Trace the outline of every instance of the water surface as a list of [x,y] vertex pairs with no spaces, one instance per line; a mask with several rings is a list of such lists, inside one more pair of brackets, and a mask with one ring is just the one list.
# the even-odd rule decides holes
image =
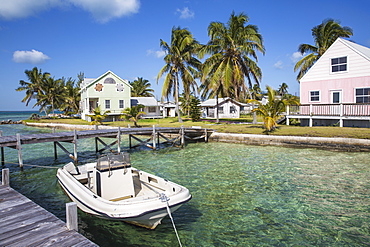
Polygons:
[[[185,186],[192,192],[193,199],[179,209],[173,215],[183,246],[370,246],[370,162],[368,153],[335,152],[316,149],[302,149],[219,143],[188,144],[185,149],[166,148],[159,151],[144,150],[131,152],[131,159],[133,166],[160,176]],[[102,220],[79,211],[79,228],[81,233],[101,246],[177,246],[177,241],[169,217],[165,218],[156,230],[148,230],[121,222]],[[55,169],[27,167],[22,171],[14,164],[6,164],[11,170],[11,186],[56,215],[65,221],[65,203],[70,200],[62,191],[57,182]],[[60,167],[71,160],[60,150],[58,160],[54,161],[53,146],[49,144],[23,145],[24,163]],[[94,141],[85,139],[78,142],[79,158],[82,163],[95,160]],[[22,125],[0,126],[4,134],[48,132],[52,130],[26,127]],[[5,148],[6,161],[17,163],[17,151]],[[64,144],[70,151],[74,150],[72,145]],[[127,139],[123,138],[122,146],[127,146]]]

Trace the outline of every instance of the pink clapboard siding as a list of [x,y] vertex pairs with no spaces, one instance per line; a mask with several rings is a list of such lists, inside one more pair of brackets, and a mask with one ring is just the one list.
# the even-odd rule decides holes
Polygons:
[[[300,82],[300,98],[301,104],[327,104],[331,103],[331,91],[341,91],[342,97],[342,103],[355,103],[355,88],[364,88],[370,86],[370,76],[362,76],[360,77],[346,78],[325,80],[311,81]],[[311,102],[310,100],[310,91],[320,91],[320,102]]]

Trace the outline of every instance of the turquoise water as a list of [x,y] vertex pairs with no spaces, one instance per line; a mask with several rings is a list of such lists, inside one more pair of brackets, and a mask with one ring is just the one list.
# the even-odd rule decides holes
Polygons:
[[[131,152],[131,159],[133,166],[160,176],[185,186],[191,191],[194,198],[173,214],[177,229],[183,246],[370,246],[370,161],[368,153],[335,152],[315,149],[302,149],[218,143],[188,144],[185,149],[163,149],[159,151],[143,150]],[[169,218],[165,218],[156,230],[148,230],[120,222],[104,220],[79,212],[79,228],[81,233],[101,246],[179,246]],[[65,203],[70,200],[62,191],[57,182],[55,169],[27,167],[22,171],[14,164],[6,164],[11,170],[11,186],[64,220],[65,216]],[[58,160],[54,161],[53,146],[49,144],[23,145],[24,163],[59,167],[71,160],[60,150]],[[89,140],[79,140],[78,145],[80,162],[84,163],[95,159],[93,138]],[[22,125],[0,126],[4,134],[50,132],[49,129],[28,128]],[[17,162],[16,150],[5,148],[6,162]],[[127,140],[123,138],[122,146],[127,146]],[[65,144],[70,151],[74,146]]]

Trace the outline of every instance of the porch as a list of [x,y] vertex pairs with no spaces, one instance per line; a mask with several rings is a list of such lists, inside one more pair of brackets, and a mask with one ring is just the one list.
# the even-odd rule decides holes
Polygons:
[[286,124],[289,125],[289,119],[300,119],[301,125],[310,127],[315,126],[324,126],[337,125],[340,127],[370,127],[370,103],[340,103],[338,104],[304,104],[297,106],[288,106],[286,112]]

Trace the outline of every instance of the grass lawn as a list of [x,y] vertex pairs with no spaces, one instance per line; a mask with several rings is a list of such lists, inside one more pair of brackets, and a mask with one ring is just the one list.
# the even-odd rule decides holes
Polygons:
[[[183,119],[183,123],[178,122],[177,118],[153,119],[143,119],[139,120],[139,125],[142,127],[151,127],[154,125],[162,127],[181,127],[182,125],[185,127],[200,126],[203,128],[213,129],[219,132],[230,133],[261,134],[265,134],[261,124],[256,125],[246,124],[252,122],[252,117],[247,118],[237,119],[222,119],[220,123],[218,124],[208,121],[193,122],[188,119]],[[353,138],[370,139],[370,128],[363,128],[333,127],[329,126],[321,127],[308,127],[292,126],[280,125],[277,130],[268,134],[273,135],[296,136],[319,137],[334,137]],[[73,124],[89,124],[89,122],[79,119],[43,119],[39,120],[25,120],[28,122],[54,123]],[[127,127],[128,123],[132,128],[135,125],[131,122],[127,121],[118,121],[114,122],[104,122],[104,125],[113,126]],[[261,123],[261,118],[257,120]],[[236,122],[238,123],[233,123],[230,121]]]

